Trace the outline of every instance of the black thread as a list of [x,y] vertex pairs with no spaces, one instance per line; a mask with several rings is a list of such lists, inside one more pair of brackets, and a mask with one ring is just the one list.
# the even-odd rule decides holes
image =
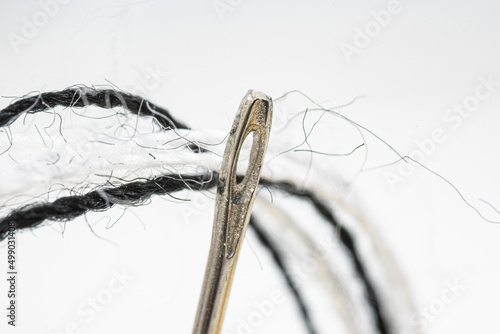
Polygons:
[[162,195],[167,194],[185,189],[199,191],[212,188],[217,184],[218,176],[216,173],[210,174],[196,175],[192,176],[170,175],[158,177],[150,180],[129,183],[113,188],[106,188],[95,190],[83,195],[62,197],[51,203],[41,203],[29,205],[15,210],[5,217],[0,220],[0,241],[4,239],[8,230],[9,222],[15,222],[17,229],[19,230],[36,227],[46,220],[59,221],[68,221],[73,219],[90,211],[104,211],[112,207],[116,204],[125,204],[127,205],[138,204],[148,199],[153,195]]
[[44,111],[59,106],[75,108],[87,107],[92,105],[106,109],[110,109],[116,107],[122,107],[134,114],[141,116],[150,116],[156,119],[163,128],[169,128],[188,129],[188,126],[174,118],[167,110],[156,105],[146,100],[141,97],[109,89],[100,90],[88,87],[74,87],[59,91],[41,93],[34,96],[24,97],[12,103],[4,109],[0,111],[0,127],[8,126],[14,122],[18,117],[24,113],[34,113]]
[[253,230],[256,234],[261,244],[267,248],[271,254],[274,261],[280,270],[298,305],[302,316],[304,320],[309,333],[312,334],[316,334],[317,332],[314,327],[303,297],[300,292],[296,287],[283,261],[283,256],[274,245],[270,238],[266,234],[262,228],[258,224],[254,216],[252,215],[249,223]]
[[348,230],[341,224],[339,224],[337,220],[325,204],[313,193],[306,189],[300,189],[291,183],[286,181],[280,182],[269,181],[261,178],[260,184],[282,190],[292,195],[308,199],[316,209],[327,221],[331,223],[335,231],[338,235],[342,243],[346,248],[352,257],[356,271],[364,286],[367,300],[374,314],[377,328],[380,334],[388,334],[392,332],[389,326],[373,284],[366,271],[362,262],[361,258],[358,253],[356,243]]

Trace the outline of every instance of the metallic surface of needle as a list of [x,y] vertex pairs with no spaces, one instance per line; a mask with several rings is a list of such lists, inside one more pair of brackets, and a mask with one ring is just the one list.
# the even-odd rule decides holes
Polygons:
[[[242,100],[229,135],[222,162],[217,190],[214,223],[211,245],[202,289],[194,326],[193,334],[217,334],[221,332],[223,319],[237,260],[245,231],[247,225],[260,176],[270,131],[272,115],[272,99],[263,93],[250,90]],[[247,136],[253,132],[253,141],[248,168],[244,177],[239,183],[237,179],[237,164],[241,148]]]

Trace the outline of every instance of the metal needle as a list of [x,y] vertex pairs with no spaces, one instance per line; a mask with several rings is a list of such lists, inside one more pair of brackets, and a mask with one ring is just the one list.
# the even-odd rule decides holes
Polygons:
[[[247,225],[260,176],[270,131],[272,115],[272,99],[263,93],[250,90],[242,100],[229,135],[222,162],[217,190],[213,231],[210,250],[203,284],[194,326],[193,334],[217,334],[221,332],[223,319],[239,252],[245,230]],[[244,177],[239,183],[237,179],[237,164],[241,148],[247,136],[253,132],[253,141],[248,168]]]

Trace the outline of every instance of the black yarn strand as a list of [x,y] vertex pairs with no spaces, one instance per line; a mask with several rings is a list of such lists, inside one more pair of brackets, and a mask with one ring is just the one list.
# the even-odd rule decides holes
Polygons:
[[141,116],[150,116],[156,119],[163,128],[167,128],[188,129],[188,126],[174,118],[169,111],[154,104],[138,96],[110,89],[98,89],[87,87],[73,87],[61,91],[47,92],[36,95],[21,98],[0,111],[0,127],[4,127],[13,123],[18,117],[24,113],[32,113],[41,112],[59,106],[77,108],[87,107],[91,105],[106,109],[110,109],[116,107],[122,107],[132,113]]
[[381,303],[369,276],[365,269],[361,258],[358,253],[357,247],[355,241],[348,230],[341,224],[337,220],[328,208],[315,194],[308,190],[298,188],[290,182],[275,182],[264,179],[261,179],[260,184],[266,186],[276,188],[295,196],[308,199],[315,208],[321,215],[325,219],[332,225],[341,242],[351,256],[354,263],[355,269],[364,286],[367,299],[370,306],[374,314],[377,328],[380,334],[390,334],[391,332],[388,322],[382,308]]
[[306,325],[309,334],[316,334],[317,332],[313,325],[310,315],[300,291],[296,287],[287,269],[283,260],[283,256],[274,245],[270,238],[266,234],[253,215],[252,215],[250,219],[249,225],[256,234],[260,243],[268,249],[274,261],[280,270],[285,280],[287,285],[290,289],[298,305],[303,319]]
[[9,223],[14,223],[17,230],[32,228],[38,226],[46,220],[59,221],[69,221],[90,211],[105,211],[117,204],[123,204],[130,205],[140,203],[148,199],[153,195],[161,195],[168,194],[185,189],[197,191],[205,190],[215,187],[218,181],[218,173],[209,173],[200,175],[190,176],[168,175],[154,178],[150,180],[133,182],[119,186],[115,188],[106,188],[95,190],[83,195],[62,197],[51,203],[32,204],[13,211],[8,215],[0,220],[0,241],[6,238],[9,228]]

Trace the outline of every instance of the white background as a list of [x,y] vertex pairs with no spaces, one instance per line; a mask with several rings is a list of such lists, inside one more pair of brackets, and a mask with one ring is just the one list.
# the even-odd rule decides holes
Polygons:
[[[46,22],[38,21],[47,1],[2,2],[0,6],[0,91],[2,108],[9,104],[12,96],[21,96],[29,92],[57,90],[76,84],[99,85],[112,83],[126,91],[137,92],[165,107],[193,128],[215,128],[225,131],[230,127],[236,107],[248,88],[258,89],[275,98],[290,90],[299,90],[317,101],[334,105],[348,102],[357,96],[365,95],[346,110],[347,115],[379,135],[405,156],[420,148],[415,142],[428,139],[436,128],[442,128],[447,139],[426,156],[423,164],[447,178],[489,219],[500,220],[495,212],[477,199],[483,198],[499,208],[498,169],[500,86],[455,129],[442,117],[455,104],[460,104],[480,86],[479,76],[500,82],[500,44],[499,3],[495,1],[401,1],[385,27],[373,33],[368,44],[347,58],[340,45],[355,45],[355,36],[375,22],[373,13],[390,8],[386,1],[222,1],[232,8],[220,14],[212,1],[71,1],[58,5]],[[211,232],[213,202],[201,204],[187,222],[178,206],[156,198],[149,206],[131,209],[113,229],[101,231],[119,247],[94,237],[82,218],[68,225],[63,239],[57,225],[19,234],[19,327],[12,329],[1,315],[1,333],[64,333],[66,325],[76,322],[83,333],[127,332],[186,333],[191,330]],[[446,286],[444,281],[457,279],[468,287],[429,324],[426,333],[498,333],[499,286],[499,226],[482,220],[447,183],[420,167],[393,189],[386,180],[387,173],[397,173],[400,164],[361,174],[352,185],[360,207],[373,220],[400,262],[418,307],[428,307]],[[247,283],[236,281],[231,307],[241,302],[241,288],[258,300],[266,299],[274,287],[283,287],[278,275],[262,250],[255,257],[245,242],[239,269],[255,274]],[[126,271],[135,278],[89,323],[75,311],[82,302],[106,288],[115,271]],[[293,305],[283,305],[254,333],[304,332]],[[371,137],[368,167],[397,161],[397,156]],[[105,216],[117,218],[123,212],[117,209],[106,214],[89,214],[88,219],[95,222]],[[23,26],[30,21],[41,26],[23,37]],[[322,150],[332,152],[329,134],[325,131]],[[4,306],[6,287],[2,278],[0,298]],[[253,309],[249,306],[233,313],[244,316]],[[13,33],[24,39],[22,44],[12,43]],[[291,141],[302,142],[300,129]],[[261,271],[257,257],[264,263]]]

